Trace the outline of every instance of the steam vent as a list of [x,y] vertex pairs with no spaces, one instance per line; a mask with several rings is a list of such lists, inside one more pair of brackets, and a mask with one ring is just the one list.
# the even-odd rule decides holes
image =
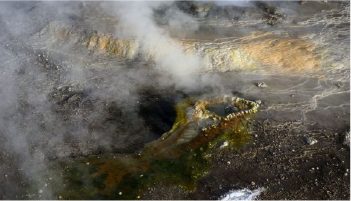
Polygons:
[[350,200],[350,1],[228,1],[110,1],[36,2],[32,1],[0,2],[0,198],[6,200],[26,199],[34,200],[168,200]]

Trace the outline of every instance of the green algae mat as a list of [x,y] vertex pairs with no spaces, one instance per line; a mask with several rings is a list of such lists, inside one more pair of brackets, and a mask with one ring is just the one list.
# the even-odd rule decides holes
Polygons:
[[[75,159],[69,159],[51,164],[51,169],[61,176],[58,182],[64,184],[56,187],[55,196],[61,199],[143,199],[142,194],[154,185],[174,185],[188,191],[195,191],[197,181],[208,173],[211,164],[212,152],[225,144],[229,148],[238,149],[250,140],[250,135],[248,131],[248,122],[258,110],[259,103],[232,96],[223,96],[218,98],[198,100],[188,99],[179,102],[175,107],[177,116],[172,128],[158,139],[146,145],[140,153],[123,155],[109,154],[96,155]],[[211,105],[222,104],[226,112],[220,115],[208,109]]]

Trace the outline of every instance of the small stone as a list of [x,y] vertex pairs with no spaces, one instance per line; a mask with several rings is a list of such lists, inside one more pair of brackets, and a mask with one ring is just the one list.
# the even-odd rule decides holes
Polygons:
[[334,84],[337,86],[335,87],[339,88],[343,87],[343,83],[342,82],[338,82]]
[[265,83],[263,82],[258,82],[257,84],[256,82],[256,86],[260,88],[265,88],[269,86]]
[[57,197],[60,199],[64,198],[60,195]]
[[344,145],[350,147],[350,132],[346,132],[344,137],[343,144]]
[[232,163],[229,161],[227,161],[227,164],[230,165]]
[[86,162],[86,165],[90,165],[90,163],[88,162]]
[[40,194],[44,193],[43,192],[43,190],[41,189],[37,192]]
[[255,184],[254,180],[253,182],[252,180],[251,185],[254,186]]
[[140,178],[144,176],[142,173],[140,176]]
[[223,142],[223,143],[220,147],[220,149],[222,149],[228,146],[229,145],[228,141],[227,141]]
[[137,198],[138,199],[140,199],[142,197],[138,195]]
[[306,144],[311,145],[316,144],[318,141],[315,139],[311,137],[305,137],[304,141],[305,141]]
[[122,192],[120,192],[117,194],[121,196],[122,194]]

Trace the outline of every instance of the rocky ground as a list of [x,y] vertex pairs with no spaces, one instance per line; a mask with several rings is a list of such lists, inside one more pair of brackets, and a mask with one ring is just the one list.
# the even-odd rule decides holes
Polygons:
[[[337,132],[332,130],[318,130],[302,132],[304,126],[297,122],[291,122],[279,123],[275,121],[267,121],[253,123],[254,129],[252,142],[240,150],[236,151],[222,150],[215,154],[217,156],[210,174],[199,182],[198,188],[194,193],[186,194],[178,189],[172,189],[156,188],[148,195],[153,199],[170,199],[174,197],[178,198],[197,199],[218,199],[224,194],[233,189],[241,189],[245,187],[251,189],[256,189],[263,186],[266,190],[258,197],[261,199],[349,199],[349,147],[342,144],[340,138],[343,134]],[[312,138],[318,141],[316,144],[308,144],[305,138]]]
[[[240,151],[234,152],[222,151],[215,162],[215,166],[209,176],[201,181],[201,187],[194,193],[189,196],[194,199],[217,198],[230,189],[235,189],[245,187],[252,189],[256,189],[263,186],[266,190],[260,195],[259,199],[349,199],[349,147],[344,145],[342,140],[344,133],[333,130],[306,130],[306,127],[299,122],[287,122],[281,123],[274,121],[266,120],[259,122],[255,122],[252,142]],[[316,140],[314,145],[307,140]]]
[[[284,75],[284,81],[278,77],[266,79],[253,79],[243,75],[235,75],[242,78],[241,86],[234,93],[243,95],[247,90],[246,98],[263,99],[263,104],[251,126],[252,140],[239,150],[221,149],[215,153],[214,162],[209,175],[199,181],[196,192],[188,193],[176,188],[154,188],[146,197],[153,199],[170,199],[174,196],[178,198],[197,199],[216,199],[233,189],[256,189],[262,187],[266,189],[258,199],[349,199],[350,161],[350,152],[347,135],[349,128],[349,111],[347,103],[349,99],[349,91],[340,92],[345,94],[344,99],[340,98],[341,104],[332,107],[337,110],[320,109],[317,107],[310,111],[303,107],[305,101],[309,104],[310,97],[321,92],[316,85],[319,81],[312,79],[294,77],[289,81],[288,77]],[[257,83],[267,83],[264,88],[257,87]],[[326,100],[321,99],[317,104],[322,106]],[[280,91],[276,88],[287,89],[295,88],[293,91],[285,90]],[[280,104],[284,104],[284,112],[279,108]],[[338,86],[330,85],[338,91]],[[314,93],[309,95],[303,91]],[[271,97],[279,97],[278,101]],[[295,84],[300,85],[300,90]],[[334,96],[332,95],[326,98],[328,99]],[[301,83],[301,79],[306,80]],[[349,83],[344,83],[348,87]],[[237,78],[235,82],[241,79]]]
[[[128,154],[140,151],[145,144],[158,138],[171,128],[176,116],[174,104],[190,96],[200,98],[210,96],[229,94],[262,103],[250,124],[251,141],[239,148],[219,148],[214,150],[209,171],[204,177],[199,179],[193,191],[188,191],[175,184],[154,183],[142,195],[142,199],[218,199],[231,190],[264,188],[258,199],[350,199],[350,152],[349,143],[350,121],[350,54],[349,1],[321,2],[253,2],[247,5],[200,2],[177,2],[158,7],[155,12],[155,23],[169,32],[181,52],[198,55],[206,61],[198,74],[204,82],[198,88],[184,89],[175,88],[185,80],[169,77],[165,69],[154,69],[153,64],[162,58],[156,50],[166,47],[172,43],[145,52],[135,40],[117,38],[114,27],[120,20],[98,3],[68,3],[55,5],[34,3],[3,4],[5,9],[0,9],[0,25],[5,29],[0,31],[0,95],[2,99],[0,106],[0,199],[61,199],[62,197],[50,195],[53,180],[63,175],[50,175],[48,164],[67,159],[72,161],[91,155],[99,157],[105,154]],[[187,15],[176,16],[186,22],[181,30],[171,18],[178,9]],[[168,64],[172,65],[183,60],[177,59]],[[20,14],[13,18],[12,9]],[[53,11],[62,6],[61,12]]]

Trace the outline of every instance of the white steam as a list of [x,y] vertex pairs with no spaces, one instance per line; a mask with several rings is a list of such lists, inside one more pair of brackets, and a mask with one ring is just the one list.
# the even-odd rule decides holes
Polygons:
[[[51,160],[61,159],[73,155],[83,155],[91,153],[102,148],[107,151],[124,150],[131,146],[141,148],[144,143],[153,137],[138,111],[139,91],[147,87],[161,89],[171,86],[180,89],[195,89],[204,83],[215,86],[218,79],[198,75],[202,67],[202,61],[198,56],[185,52],[180,44],[170,36],[168,30],[161,28],[154,19],[154,10],[167,3],[149,2],[102,2],[103,14],[113,15],[118,22],[114,30],[118,36],[134,39],[140,44],[142,57],[149,57],[153,64],[143,65],[137,62],[123,63],[114,58],[89,52],[85,47],[77,45],[79,40],[61,46],[56,45],[54,37],[48,32],[43,31],[50,23],[58,21],[73,29],[77,27],[89,30],[98,21],[89,13],[100,14],[100,3],[64,2],[0,2],[0,9],[0,88],[0,145],[1,149],[0,162],[0,171],[7,172],[5,177],[0,177],[0,198],[35,199],[57,199],[49,189],[58,189],[61,185],[52,186],[49,178],[61,175],[51,175],[48,167]],[[196,20],[176,9],[168,13],[168,25],[171,31],[181,31],[182,26],[190,25],[187,31],[192,32],[198,28]],[[110,30],[110,24],[101,24],[97,26]],[[9,157],[4,159],[3,155]]]
[[219,6],[231,6],[244,7],[248,7],[252,6],[252,2],[251,1],[253,0],[227,0],[223,1],[219,0],[214,1],[215,4]]
[[[163,75],[168,75],[171,79],[161,79],[165,85],[168,82],[174,82],[177,87],[185,88],[186,87],[195,88],[197,84],[196,74],[201,70],[201,59],[195,55],[189,53],[185,53],[180,44],[170,37],[166,30],[163,29],[158,26],[153,18],[153,10],[162,4],[161,3],[151,2],[120,2],[114,4],[112,9],[110,4],[106,4],[106,9],[110,12],[115,14],[119,22],[118,26],[116,28],[117,33],[131,37],[137,40],[145,57],[151,57],[162,74]],[[171,26],[178,26],[184,22],[184,15],[181,16],[182,21],[178,22],[174,21],[170,21]]]

